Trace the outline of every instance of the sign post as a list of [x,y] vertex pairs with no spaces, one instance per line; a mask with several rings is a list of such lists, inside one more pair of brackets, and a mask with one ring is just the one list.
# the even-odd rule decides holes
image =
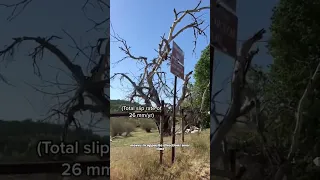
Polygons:
[[172,142],[173,146],[172,149],[172,163],[174,163],[175,155],[175,146],[174,148],[175,140],[175,135],[176,117],[176,102],[177,96],[176,98],[177,77],[184,79],[184,53],[178,45],[173,41],[173,45],[171,59],[171,67],[170,69],[171,73],[175,75],[174,82],[174,91],[173,110],[173,114],[172,121],[173,119],[172,128]]
[[[217,0],[213,0],[211,6],[210,17],[211,15],[211,27],[210,25],[211,37],[210,53],[211,63],[211,86],[213,85],[214,73],[213,75],[214,63],[214,54],[215,48],[220,51],[226,54],[235,59],[237,58],[237,35],[238,19],[235,13],[236,7],[236,0],[220,0],[218,3]],[[210,121],[210,132],[211,130],[210,136],[211,142],[214,135],[218,128],[219,124],[214,121]],[[214,95],[213,88],[211,88],[211,101],[213,101],[212,96]],[[211,144],[212,148],[219,146],[221,144]],[[213,117],[215,112],[210,112],[211,118],[209,119],[214,119]],[[213,104],[211,104],[211,108],[215,108]]]
[[[210,31],[211,35],[210,40],[210,52],[211,64],[210,68],[211,87],[211,91],[210,95],[211,103],[214,101],[213,96],[215,94],[213,86],[214,74],[214,54],[215,48],[220,51],[236,60],[237,56],[237,37],[238,19],[236,15],[236,0],[219,0],[217,3],[217,0],[212,0],[210,13],[211,21]],[[215,105],[211,104],[210,115],[211,116],[210,121],[210,150],[211,148],[210,159],[211,163],[215,163],[214,162],[217,152],[221,151],[222,146],[222,142],[218,142],[214,143],[213,139],[215,138],[215,134],[219,127],[221,123],[213,121],[214,117],[214,106]],[[234,172],[232,173],[229,171],[220,171],[211,166],[211,170],[210,174],[212,175],[217,172],[215,171],[222,172],[218,174],[223,177],[228,177],[228,175],[234,176]],[[231,169],[234,170],[233,166]]]

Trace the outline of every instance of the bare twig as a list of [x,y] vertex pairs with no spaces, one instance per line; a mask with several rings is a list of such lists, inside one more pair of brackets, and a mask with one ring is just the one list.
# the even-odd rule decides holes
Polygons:
[[[4,3],[0,4],[0,6],[1,6],[12,9],[11,13],[7,18],[7,20],[12,21],[14,19],[24,11],[25,9],[33,0],[21,0],[21,1],[17,3],[7,4],[2,4]],[[17,9],[21,8],[20,9],[20,10]]]

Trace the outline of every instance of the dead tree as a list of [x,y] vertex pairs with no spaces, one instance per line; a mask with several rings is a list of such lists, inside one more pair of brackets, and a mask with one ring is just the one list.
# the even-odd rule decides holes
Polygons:
[[[29,55],[33,62],[34,71],[35,75],[41,77],[41,70],[38,66],[38,61],[43,59],[44,51],[48,51],[54,55],[67,69],[71,74],[73,79],[76,83],[76,88],[66,89],[65,87],[62,92],[47,92],[41,90],[35,86],[31,86],[37,91],[47,95],[51,95],[57,99],[58,103],[51,107],[49,111],[49,115],[47,119],[58,118],[56,119],[65,118],[64,131],[61,138],[65,140],[69,126],[73,123],[76,127],[80,126],[75,116],[76,112],[88,111],[92,113],[102,113],[105,117],[109,118],[109,96],[104,89],[109,86],[110,81],[109,70],[109,65],[110,61],[109,57],[110,53],[110,44],[108,28],[102,28],[109,26],[109,15],[105,13],[110,8],[107,0],[94,0],[92,1],[84,1],[81,9],[85,15],[93,24],[92,28],[88,29],[87,32],[93,30],[102,32],[105,36],[97,40],[95,45],[90,45],[83,47],[77,44],[76,40],[64,30],[63,31],[73,42],[73,47],[78,51],[74,58],[66,54],[51,41],[63,39],[57,36],[43,37],[34,37],[24,36],[11,38],[13,42],[0,51],[0,56],[4,59],[14,55],[17,51],[19,45],[25,42],[32,42],[36,44],[35,48],[33,50]],[[0,4],[0,6],[12,9],[12,13],[8,18],[10,21],[17,17],[33,0],[21,0],[21,2],[9,4]],[[98,21],[89,18],[86,11],[88,4],[96,7],[100,9],[105,19]],[[88,66],[86,67],[73,63],[73,60],[80,55],[88,60]],[[57,80],[56,82],[43,80],[46,82],[57,87],[65,85]],[[62,102],[60,100],[63,95],[71,97]],[[91,69],[90,73],[85,73],[85,68]]]
[[[174,9],[174,13],[175,19],[171,26],[167,37],[163,35],[159,44],[157,52],[158,53],[157,57],[153,59],[149,59],[144,56],[136,56],[131,53],[130,48],[125,40],[117,36],[113,37],[123,45],[119,48],[126,54],[126,57],[117,62],[121,62],[125,59],[131,59],[143,63],[143,70],[136,82],[133,78],[124,73],[119,72],[114,74],[112,78],[118,76],[122,79],[126,79],[132,86],[133,90],[130,96],[130,100],[133,101],[137,98],[143,100],[146,106],[152,106],[152,103],[159,107],[161,106],[161,101],[162,97],[159,96],[161,92],[165,93],[167,97],[173,97],[172,88],[167,85],[166,80],[166,73],[161,70],[161,65],[167,61],[171,59],[169,54],[171,50],[170,44],[176,37],[181,35],[184,31],[189,29],[193,29],[196,43],[197,39],[199,35],[205,35],[204,31],[206,27],[202,28],[201,26],[204,24],[204,20],[199,19],[196,14],[205,10],[209,10],[209,7],[200,7],[202,1],[200,1],[195,8],[178,12]],[[185,75],[181,96],[178,100],[176,109],[178,109],[187,96],[187,84],[188,84],[192,74],[192,71]],[[170,135],[171,133],[169,124],[169,120],[171,115],[169,112],[164,121],[164,135]],[[192,17],[192,22],[181,28],[177,30],[177,25],[188,16]],[[160,117],[155,117],[155,122],[159,130]],[[164,110],[168,113],[171,108],[172,110],[172,105],[169,105],[168,109]]]
[[199,108],[196,113],[196,109],[192,108],[193,109],[184,109],[185,123],[185,129],[184,128],[183,133],[186,128],[187,129],[190,129],[191,126],[195,126],[199,128],[200,128],[199,125]]
[[231,104],[226,114],[223,119],[223,121],[219,122],[218,127],[215,131],[210,134],[210,138],[211,140],[210,144],[211,148],[211,161],[214,162],[221,154],[222,149],[221,145],[225,137],[232,127],[238,117],[242,115],[247,114],[254,106],[256,101],[255,97],[251,97],[249,92],[247,94],[248,87],[246,81],[246,77],[247,73],[252,61],[253,57],[257,54],[259,49],[250,51],[254,43],[262,39],[262,37],[266,30],[262,29],[249,39],[243,43],[237,58],[235,62],[232,80],[231,89],[232,94],[231,95]]

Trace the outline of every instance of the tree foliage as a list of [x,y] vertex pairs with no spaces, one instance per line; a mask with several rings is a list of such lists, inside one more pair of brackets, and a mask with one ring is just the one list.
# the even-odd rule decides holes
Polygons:
[[[278,119],[277,123],[273,123],[270,127],[271,139],[284,154],[288,152],[291,144],[292,135],[295,128],[296,109],[298,108],[299,101],[307,86],[319,62],[320,52],[320,48],[319,43],[320,37],[319,33],[320,29],[320,19],[315,13],[319,11],[320,7],[320,0],[307,0],[303,1],[293,0],[281,0],[273,12],[271,30],[271,38],[269,42],[268,47],[274,61],[271,66],[269,75],[270,83],[265,88],[266,92],[265,97],[269,100],[268,107],[270,122]],[[319,104],[319,83],[308,98],[307,106],[303,110],[304,123],[302,125],[298,148],[294,155],[295,163],[293,165],[294,170],[292,172],[297,179],[314,179],[319,176],[320,171],[316,169],[312,161],[316,157],[320,155],[320,151],[318,149],[320,141],[320,130],[319,111],[316,110]]]
[[210,82],[210,69],[207,67],[210,67],[210,46],[208,46],[202,51],[201,56],[197,63],[195,67],[194,74],[195,83],[192,89],[192,92],[194,100],[193,105],[197,108],[201,109],[203,115],[203,121],[205,126],[208,127],[209,125],[209,117],[207,113],[205,112],[208,112],[210,107],[210,87],[208,86]]
[[[210,91],[205,87],[207,87],[208,83],[210,80],[210,69],[207,67],[210,67],[210,49],[208,45],[202,52],[200,58],[195,66],[194,77],[195,81],[194,85],[197,90],[199,90],[198,92],[200,96],[203,94],[204,90]],[[201,104],[201,98],[199,98],[197,103],[198,103],[200,107]],[[208,111],[208,107],[209,103],[206,103],[206,108]],[[207,99],[209,100],[209,92],[207,95]],[[209,102],[208,100],[207,102]]]

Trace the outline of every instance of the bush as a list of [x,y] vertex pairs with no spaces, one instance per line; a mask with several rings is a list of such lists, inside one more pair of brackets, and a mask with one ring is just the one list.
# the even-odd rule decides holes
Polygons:
[[142,129],[143,129],[148,133],[150,133],[152,129],[155,129],[156,127],[155,123],[154,123],[153,119],[140,119],[140,124]]
[[141,124],[140,123],[140,119],[136,118],[138,119],[131,119],[127,120],[134,124],[136,128],[139,128]]
[[111,119],[110,122],[110,133],[112,137],[117,136],[121,136],[124,132],[124,128],[121,124],[121,123],[118,118],[114,118],[116,119]]
[[125,121],[127,122],[124,122],[125,132],[126,132],[125,136],[129,136],[131,132],[133,132],[134,131],[136,127],[134,123],[129,121]]
[[125,132],[125,136],[131,135],[130,134],[131,132],[135,130],[135,125],[133,121],[126,118],[112,118],[110,121],[110,130],[111,136],[122,136]]

